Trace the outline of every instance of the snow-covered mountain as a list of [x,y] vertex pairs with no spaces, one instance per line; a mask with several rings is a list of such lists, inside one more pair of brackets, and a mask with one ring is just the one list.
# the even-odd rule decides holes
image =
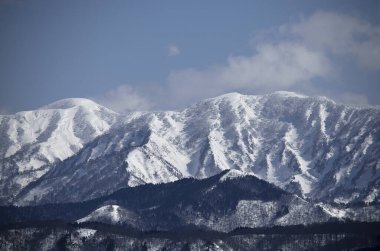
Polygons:
[[259,96],[250,96],[233,93],[200,102],[182,111],[132,113],[124,117],[119,117],[119,123],[110,130],[84,145],[77,153],[57,164],[41,178],[25,187],[12,202],[20,205],[51,202],[81,201],[108,194],[126,186],[134,186],[146,183],[157,183],[173,181],[186,177],[206,178],[216,174],[226,169],[240,170],[258,177],[305,198],[327,202],[347,203],[359,201],[379,202],[380,178],[380,109],[376,107],[351,107],[338,104],[324,97],[310,97],[288,92],[277,92],[272,94]]
[[0,199],[3,203],[8,201],[28,184],[40,178],[56,164],[77,153],[85,145],[98,136],[107,132],[116,120],[118,115],[114,112],[87,99],[81,99],[78,98],[61,100],[34,111],[30,111],[20,112],[13,115],[0,115],[0,122]]

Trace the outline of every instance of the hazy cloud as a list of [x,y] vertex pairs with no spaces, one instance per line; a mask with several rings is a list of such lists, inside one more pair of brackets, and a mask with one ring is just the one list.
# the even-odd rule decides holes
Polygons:
[[176,56],[180,54],[180,50],[179,47],[178,47],[175,45],[171,45],[169,46],[168,47],[168,56]]
[[131,87],[127,85],[121,85],[115,89],[108,91],[105,95],[101,97],[95,98],[96,101],[105,106],[117,112],[123,113],[130,111],[141,111],[148,110],[152,107],[152,103],[147,99],[141,95],[135,90]]
[[[311,87],[321,94],[325,92],[321,87],[315,86],[319,79],[330,79],[339,74],[337,57],[344,56],[344,60],[352,61],[368,70],[380,70],[380,28],[355,17],[329,12],[318,12],[307,18],[302,18],[297,22],[259,32],[258,37],[252,38],[253,50],[252,55],[246,55],[229,57],[224,64],[215,65],[203,69],[189,68],[171,72],[167,80],[168,92],[173,103],[184,105],[200,99],[213,96],[232,91],[252,92],[259,93],[280,90],[306,90]],[[364,95],[350,94],[340,95],[341,101],[362,104],[369,102]]]
[[348,55],[353,57],[360,65],[369,69],[376,70],[380,69],[380,26],[375,26],[365,21],[351,16],[329,12],[318,12],[296,24],[284,26],[282,28],[282,32],[291,34],[302,40],[303,43],[309,46],[324,52],[325,53],[331,53],[337,55]]
[[327,57],[322,53],[313,50],[299,43],[287,42],[274,44],[263,44],[256,47],[256,51],[250,56],[245,56],[229,57],[226,64],[214,66],[207,69],[200,70],[196,69],[186,69],[172,72],[168,78],[168,85],[173,97],[179,101],[183,102],[206,97],[237,90],[243,90],[270,91],[288,89],[293,86],[302,83],[307,83],[317,77],[325,77],[331,73],[331,64]]
[[[155,90],[143,90],[151,98],[149,102],[136,91],[127,86],[120,87],[105,96],[103,103],[116,110],[145,110],[153,107],[160,109],[172,108],[177,109],[202,99],[234,91],[245,93],[265,93],[280,90],[286,90],[299,91],[311,95],[322,95],[330,97],[341,103],[347,103],[356,105],[368,104],[368,97],[364,94],[353,93],[342,85],[335,88],[326,88],[326,84],[320,86],[321,80],[333,85],[340,74],[338,65],[342,62],[336,59],[340,57],[346,62],[355,62],[366,70],[380,70],[380,28],[355,17],[329,12],[317,12],[309,17],[300,19],[294,23],[284,25],[259,32],[258,36],[252,39],[253,46],[251,55],[229,56],[224,63],[210,66],[202,69],[188,68],[172,71],[167,78],[165,83]],[[168,56],[176,56],[181,52],[177,46],[172,45],[168,47]]]

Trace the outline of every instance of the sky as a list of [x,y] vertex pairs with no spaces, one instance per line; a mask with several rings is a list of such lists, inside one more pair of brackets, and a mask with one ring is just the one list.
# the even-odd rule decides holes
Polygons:
[[7,114],[25,110],[32,110],[60,99],[78,97],[89,98],[116,111],[123,112],[133,110],[178,110],[200,100],[230,92],[257,95],[282,90],[293,91],[313,96],[318,95],[326,96],[338,102],[353,105],[380,105],[380,1],[321,0],[315,1],[268,0],[258,1],[207,1],[194,1],[64,0],[0,0],[0,114]]

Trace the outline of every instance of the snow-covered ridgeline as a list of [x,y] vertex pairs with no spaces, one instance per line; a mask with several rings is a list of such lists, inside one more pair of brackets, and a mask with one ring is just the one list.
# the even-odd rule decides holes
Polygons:
[[[55,123],[53,117],[46,117],[47,122],[41,122],[41,130],[49,132],[40,136],[41,142],[29,144],[27,149],[39,149],[36,154],[32,151],[20,151],[8,157],[19,156],[19,167],[12,162],[7,162],[8,170],[26,168],[25,163],[33,159],[51,159],[63,161],[54,165],[50,172],[35,186],[30,187],[15,199],[18,204],[47,201],[54,197],[58,201],[81,200],[91,198],[109,193],[127,185],[132,186],[147,183],[157,183],[173,181],[186,177],[206,178],[226,169],[238,170],[249,173],[299,195],[319,200],[347,202],[358,200],[378,201],[378,195],[380,175],[380,109],[375,107],[355,108],[337,104],[329,99],[318,97],[310,97],[288,92],[277,92],[269,95],[253,96],[232,93],[199,102],[182,111],[176,112],[138,112],[122,117],[87,100],[60,101],[35,113],[47,112],[58,113],[60,117]],[[0,147],[0,153],[5,153],[18,144],[14,139],[18,137],[26,142],[25,137],[15,129],[9,129],[7,119],[2,116],[0,133],[11,132],[5,136],[7,149]],[[50,153],[46,149],[59,144],[64,145]],[[80,123],[76,122],[77,113],[82,114]],[[118,120],[117,126],[108,128]],[[17,174],[13,180],[19,179]],[[49,123],[53,129],[42,129],[49,128]]]
[[[84,147],[74,158],[55,167],[59,171],[54,171],[19,199],[23,203],[33,200],[44,200],[48,197],[53,197],[59,200],[80,200],[94,197],[111,192],[126,185],[135,186],[140,184],[168,182],[190,176],[198,178],[208,177],[227,169],[241,170],[273,183],[291,192],[318,200],[337,200],[347,202],[372,198],[369,194],[376,194],[372,201],[378,200],[377,193],[372,193],[379,185],[380,120],[379,109],[374,107],[355,108],[337,104],[325,98],[305,96],[287,92],[277,92],[272,94],[259,96],[251,96],[232,93],[200,102],[180,112],[156,112],[132,113],[106,134]],[[66,191],[66,183],[75,189],[71,192]],[[83,177],[86,177],[86,186],[83,186]],[[85,170],[97,170],[90,173]],[[351,197],[354,192],[357,196]]]

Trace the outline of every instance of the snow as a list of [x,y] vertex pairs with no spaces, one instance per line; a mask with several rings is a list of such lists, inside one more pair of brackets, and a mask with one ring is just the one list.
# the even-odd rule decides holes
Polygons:
[[365,199],[364,202],[368,204],[369,203],[374,202],[375,198],[379,195],[379,192],[380,190],[375,188],[375,189],[372,190]]
[[82,238],[84,237],[87,238],[94,236],[97,231],[98,230],[84,228],[80,228],[82,229],[79,229],[76,231],[81,239]]
[[[12,158],[15,154],[19,154],[12,161],[14,168],[19,175],[15,177],[10,176],[11,182],[17,184],[17,189],[13,190],[9,190],[11,194],[15,194],[30,183],[38,179],[57,163],[66,159],[74,155],[88,142],[108,131],[116,120],[117,114],[89,100],[83,99],[70,99],[59,101],[34,111],[27,111],[19,112],[13,115],[8,115],[4,125],[7,130],[6,132],[0,132],[2,136],[6,138],[4,146],[4,158]],[[26,195],[27,201],[33,201],[34,196],[41,197],[33,192],[31,197]],[[6,179],[9,173],[2,173],[2,178]],[[6,184],[11,185],[5,182],[0,188]],[[41,190],[46,193],[46,188]]]
[[346,210],[342,209],[336,208],[328,204],[322,203],[318,203],[317,205],[321,207],[324,211],[333,217],[337,218],[341,218],[339,219],[346,217],[347,213]]
[[277,178],[275,176],[275,168],[272,164],[272,158],[270,154],[269,153],[266,157],[267,169],[267,179],[270,183],[277,184],[278,182]]
[[270,222],[274,218],[278,208],[277,201],[269,201],[265,202],[260,200],[240,200],[236,206],[236,210],[233,216],[232,220],[237,226],[248,227],[255,227],[262,226],[263,222]]
[[372,135],[370,135],[366,137],[362,145],[363,153],[363,154],[367,154],[367,151],[371,144],[372,146],[373,142],[373,138]]
[[[186,177],[190,176],[187,166],[190,161],[190,158],[168,141],[163,137],[161,137],[154,132],[152,132],[149,139],[149,144],[144,147],[135,149],[130,152],[126,161],[128,164],[128,171],[132,173],[136,178],[144,180],[148,180],[152,183],[156,183],[173,181],[177,179],[166,167],[168,166],[176,167],[177,175],[180,177]],[[135,185],[137,184],[131,181],[128,185]]]
[[302,191],[303,195],[306,195],[310,193],[312,188],[312,182],[309,178],[302,174],[298,174],[294,176],[294,181],[298,182],[300,184]]
[[290,128],[286,133],[284,137],[284,139],[287,149],[293,154],[296,159],[303,174],[310,176],[310,174],[308,173],[310,161],[306,161],[301,155],[299,152],[298,148],[299,143],[297,131],[294,126],[290,126]]
[[132,172],[134,176],[136,176],[140,179],[144,180],[148,180],[149,176],[148,170],[146,170],[147,162],[143,152],[139,149],[136,149],[131,151],[128,155],[127,161],[128,165],[128,171]]
[[330,159],[334,156],[335,150],[336,149],[332,148],[330,150],[326,155],[325,160],[329,160]]
[[[317,222],[327,220],[330,216],[320,214],[315,206],[308,202],[295,196],[283,196],[278,200],[272,201],[250,200],[240,200],[233,215],[229,216],[231,221],[234,222],[235,226],[248,227],[256,227],[275,224],[276,225],[309,224],[313,222]],[[283,214],[279,217],[278,215],[284,206],[288,209],[288,213]],[[224,221],[223,217],[220,221]],[[222,230],[226,232],[226,229]]]
[[[377,131],[372,131],[378,127],[378,108],[371,108],[367,111],[335,104],[324,99],[312,98],[289,92],[278,92],[273,94],[252,96],[233,93],[202,101],[180,112],[132,112],[126,116],[117,116],[91,101],[83,99],[72,99],[59,101],[38,110],[11,115],[6,137],[10,142],[4,152],[8,157],[23,148],[23,155],[15,167],[20,173],[48,166],[49,168],[61,161],[79,172],[87,175],[90,182],[101,182],[106,179],[120,179],[114,170],[124,168],[128,174],[125,181],[115,184],[112,189],[120,188],[121,184],[132,186],[148,183],[170,182],[186,177],[205,178],[227,169],[239,170],[252,174],[286,189],[292,180],[300,184],[303,196],[318,196],[322,198],[338,191],[330,178],[334,176],[345,194],[345,188],[355,190],[365,188],[373,184],[378,176],[380,165],[375,155],[379,140]],[[57,178],[46,175],[44,186],[59,190],[54,184],[67,184],[53,181]],[[77,178],[68,168],[62,171],[62,176],[69,181]],[[79,189],[74,192],[78,198],[85,198],[86,194]],[[350,184],[359,173],[358,184]],[[19,180],[23,187],[30,181],[26,180]],[[39,178],[38,174],[32,173],[33,181]],[[114,163],[104,161],[113,156]],[[103,188],[94,186],[97,194]],[[365,122],[371,113],[371,123]],[[65,160],[74,155],[71,163]],[[124,156],[119,161],[116,156]],[[89,144],[94,138],[98,139]]]
[[364,125],[364,126],[360,128],[359,134],[354,137],[354,142],[357,142],[365,133],[368,129],[366,127],[367,124]]
[[347,204],[351,202],[355,199],[359,197],[359,194],[357,193],[353,193],[351,194],[347,194],[346,196],[342,196],[334,198],[334,202],[340,204]]
[[305,113],[305,117],[306,121],[308,121],[312,113],[312,109],[310,108],[308,108]]
[[304,196],[310,193],[312,189],[312,185],[317,181],[317,179],[309,173],[310,168],[309,166],[311,162],[306,160],[302,157],[300,152],[299,149],[299,142],[298,137],[299,137],[296,129],[294,126],[290,126],[283,139],[285,143],[286,147],[286,149],[290,151],[295,158],[298,164],[299,170],[300,168],[301,173],[293,176],[294,180],[300,184],[302,191],[302,192]]
[[321,127],[321,131],[322,133],[325,137],[327,141],[330,141],[330,137],[327,134],[326,124],[326,120],[329,115],[329,114],[326,109],[326,105],[322,103],[319,107],[319,116]]
[[220,168],[222,170],[229,169],[230,165],[228,160],[226,157],[227,155],[225,151],[226,147],[224,142],[225,142],[223,135],[220,131],[212,130],[214,131],[211,131],[208,137],[210,143],[210,149],[214,157],[215,162],[216,166]]
[[230,170],[219,179],[220,182],[224,182],[228,180],[241,178],[242,177],[249,175],[248,173],[241,171],[233,169]]
[[346,152],[350,152],[352,150],[353,146],[353,144],[348,144],[350,145],[346,145],[345,148]]
[[105,218],[112,223],[118,223],[121,219],[120,212],[123,210],[120,206],[116,205],[107,205],[97,209],[87,216],[76,221],[79,223],[90,221],[96,221],[101,218]]
[[[10,157],[24,146],[30,144],[40,144],[40,154],[44,156],[51,163],[57,159],[62,160],[72,156],[76,151],[72,149],[78,150],[83,147],[83,143],[89,142],[89,138],[80,138],[76,135],[77,127],[86,124],[95,130],[95,134],[90,137],[93,138],[109,130],[110,126],[107,122],[101,119],[95,113],[101,107],[92,101],[84,99],[69,99],[59,101],[35,111],[22,112],[18,113],[10,120],[8,132],[9,138],[14,143],[7,150],[5,157]],[[78,106],[85,106],[87,112],[82,116],[80,122],[76,116],[79,111]],[[39,137],[44,134],[50,136],[44,141],[39,143]],[[34,165],[33,169],[39,168]],[[52,128],[50,123],[54,123]],[[55,122],[56,118],[59,120]]]
[[218,96],[218,97],[205,100],[207,103],[207,101],[211,101],[211,100],[215,102],[215,101],[219,101],[225,99],[229,100],[231,103],[231,101],[234,102],[238,101],[240,98],[244,96],[244,95],[241,94],[237,92],[230,92],[232,93],[228,93]]
[[293,92],[285,91],[277,91],[272,94],[280,96],[284,97],[299,98],[307,98],[308,96]]
[[52,110],[61,109],[69,109],[75,107],[81,106],[85,107],[89,109],[93,109],[97,110],[99,109],[99,105],[93,101],[89,99],[81,98],[69,98],[67,99],[62,99],[45,106],[44,106],[38,109],[41,110],[54,109]]
[[21,147],[17,144],[16,144],[9,146],[9,147],[6,152],[4,157],[7,158],[13,155],[19,150],[20,150]]
[[120,219],[119,213],[118,212],[119,206],[115,205],[112,205],[111,218],[113,222],[118,222]]

